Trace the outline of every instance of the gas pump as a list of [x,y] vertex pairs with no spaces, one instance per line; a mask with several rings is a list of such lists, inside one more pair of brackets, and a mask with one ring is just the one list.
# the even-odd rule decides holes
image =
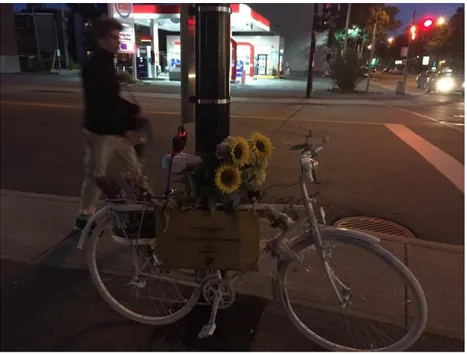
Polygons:
[[153,68],[152,64],[153,60],[151,53],[153,53],[151,46],[142,45],[144,46],[138,46],[137,51],[137,56],[136,60],[137,64],[137,75],[138,79],[153,78],[153,74],[152,72]]

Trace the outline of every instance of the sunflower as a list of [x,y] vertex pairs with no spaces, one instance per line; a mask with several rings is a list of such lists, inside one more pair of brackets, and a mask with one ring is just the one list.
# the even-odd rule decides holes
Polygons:
[[230,155],[234,164],[241,168],[249,162],[250,158],[250,152],[247,140],[242,137],[235,137],[229,140],[230,146]]
[[255,131],[250,138],[251,148],[252,150],[259,159],[265,159],[269,158],[272,154],[274,148],[268,137],[260,133],[256,132]]
[[237,167],[232,165],[221,165],[216,171],[215,180],[215,184],[218,189],[225,194],[232,194],[238,190],[242,182],[241,177],[241,173]]

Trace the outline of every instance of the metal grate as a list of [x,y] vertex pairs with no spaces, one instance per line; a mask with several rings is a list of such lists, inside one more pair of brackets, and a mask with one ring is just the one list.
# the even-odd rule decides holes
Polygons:
[[367,233],[375,236],[384,235],[388,235],[409,238],[415,238],[415,235],[403,226],[387,220],[376,218],[359,216],[361,217],[350,217],[342,219],[338,221],[334,224],[335,227],[344,228],[350,229]]

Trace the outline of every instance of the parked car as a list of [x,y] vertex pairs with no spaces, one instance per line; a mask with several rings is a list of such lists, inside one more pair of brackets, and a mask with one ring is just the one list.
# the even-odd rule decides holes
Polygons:
[[438,94],[442,93],[446,94],[453,93],[460,93],[464,94],[464,73],[462,72],[444,71],[446,72],[441,72],[429,78],[426,84],[426,92],[430,93],[431,92]]
[[428,82],[430,78],[436,75],[436,72],[435,72],[431,70],[426,70],[428,71],[424,71],[417,76],[416,81],[416,87],[426,89],[427,82]]

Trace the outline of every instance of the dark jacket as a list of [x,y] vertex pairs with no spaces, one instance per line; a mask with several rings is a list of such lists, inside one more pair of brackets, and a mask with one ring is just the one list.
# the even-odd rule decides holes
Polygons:
[[128,130],[134,130],[135,118],[139,111],[139,107],[120,97],[120,87],[114,67],[113,59],[114,55],[99,48],[85,65],[82,71],[82,84],[84,92],[84,102],[85,106],[84,123],[84,128],[94,133],[101,135],[121,135]]

